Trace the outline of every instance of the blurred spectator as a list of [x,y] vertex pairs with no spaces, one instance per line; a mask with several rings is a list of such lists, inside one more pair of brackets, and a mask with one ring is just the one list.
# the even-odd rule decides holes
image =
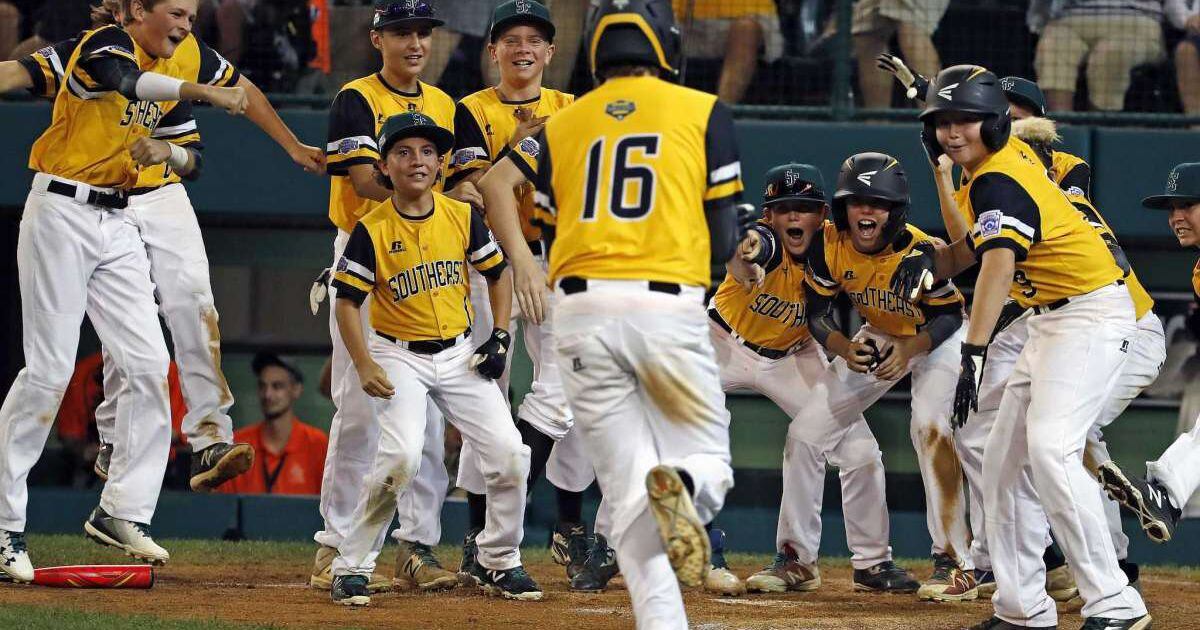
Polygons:
[[293,92],[315,51],[308,0],[222,0],[217,12],[220,38],[218,50],[245,75],[265,92]]
[[90,6],[95,2],[91,0],[46,0],[26,15],[33,25],[31,36],[17,44],[8,54],[8,58],[14,59],[28,55],[43,47],[74,37],[81,31],[91,28]]
[[572,78],[578,53],[581,47],[589,0],[550,0],[549,6],[556,29],[554,62],[547,66],[544,77],[544,85],[561,91],[570,92]]
[[1185,114],[1200,115],[1200,0],[1166,0],[1165,9],[1170,23],[1176,28],[1184,31],[1184,37],[1176,46],[1174,54],[1178,87]]
[[[76,479],[84,477],[85,481],[74,485],[90,485],[92,465],[99,450],[100,442],[95,419],[96,410],[104,400],[103,385],[103,360],[100,351],[79,359],[66,389],[56,418],[58,435],[65,449],[69,453]],[[172,429],[172,449],[184,445],[185,439],[181,432],[181,422],[188,411],[182,393],[176,364],[172,361],[169,366],[168,379]]]
[[1134,67],[1161,59],[1164,53],[1162,30],[1163,7],[1161,0],[1032,0],[1028,12],[1028,22],[1032,31],[1041,33],[1035,56],[1035,67],[1039,83],[1044,90],[1051,110],[1068,111],[1073,109],[1076,82],[1081,65],[1085,63],[1089,99],[1092,107],[1105,111],[1123,110],[1126,91],[1131,81],[1130,72]]
[[10,2],[0,0],[0,60],[9,59],[10,54],[19,42],[22,22],[22,15],[18,8]]
[[875,59],[879,54],[887,52],[891,37],[896,36],[901,55],[913,71],[928,77],[934,77],[941,68],[940,57],[932,41],[932,37],[947,9],[950,0],[860,0],[855,3],[851,28],[858,67],[858,78],[864,108],[890,108],[893,87],[889,75],[875,71]]
[[299,370],[275,354],[259,353],[253,358],[252,367],[258,379],[258,397],[264,421],[235,431],[234,440],[252,445],[256,454],[254,466],[247,472],[218,488],[219,492],[243,494],[319,495],[328,441],[327,435],[321,430],[301,422],[295,415],[294,406],[303,391],[303,378]]
[[683,34],[687,57],[698,59],[724,59],[717,89],[718,99],[731,104],[740,102],[754,77],[761,51],[763,60],[771,63],[782,56],[784,43],[774,0],[673,0],[673,7]]

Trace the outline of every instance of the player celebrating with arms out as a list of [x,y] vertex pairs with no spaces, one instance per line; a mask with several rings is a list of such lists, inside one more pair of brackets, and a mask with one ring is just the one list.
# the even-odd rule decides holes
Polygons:
[[1084,602],[1085,630],[1142,630],[1151,624],[1144,602],[1117,565],[1100,495],[1081,458],[1087,437],[1119,378],[1135,328],[1134,307],[1119,267],[1100,236],[1055,185],[1030,147],[1011,135],[1009,104],[996,76],[982,67],[963,65],[943,70],[929,88],[922,137],[933,160],[944,153],[965,171],[955,200],[972,232],[929,256],[913,255],[908,264],[919,266],[932,262],[938,278],[950,278],[980,262],[955,401],[955,421],[962,424],[974,408],[988,345],[1007,296],[1032,310],[1027,323],[1029,337],[1008,380],[984,453],[983,472],[987,537],[997,586],[994,617],[974,627],[981,630],[1057,626],[1057,611],[1045,588],[1045,568],[1040,560],[1048,536],[1038,509],[1039,502],[1068,560]]
[[[951,282],[941,281],[917,301],[911,301],[889,289],[892,271],[914,248],[933,239],[906,222],[910,201],[907,176],[896,158],[878,153],[861,153],[847,159],[840,170],[833,205],[834,224],[827,224],[809,249],[805,282],[811,331],[820,344],[837,356],[793,422],[793,434],[827,449],[906,373],[913,372],[910,434],[918,459],[926,496],[927,524],[933,543],[934,572],[919,588],[909,575],[890,562],[855,568],[854,588],[867,591],[918,592],[920,598],[959,602],[977,597],[969,553],[969,536],[961,467],[949,420],[963,319],[963,298]],[[850,339],[833,323],[832,299],[843,291],[867,323]]]
[[[0,570],[19,581],[31,581],[34,573],[25,546],[27,476],[42,450],[74,366],[81,322],[86,313],[127,379],[127,390],[119,399],[116,414],[117,433],[130,437],[123,453],[114,460],[98,506],[83,526],[89,537],[149,562],[164,564],[170,555],[151,539],[149,524],[155,509],[168,456],[170,436],[166,379],[169,358],[159,324],[146,250],[126,212],[129,190],[136,184],[140,167],[130,151],[138,140],[151,136],[163,102],[200,99],[240,115],[247,107],[246,89],[220,87],[183,80],[184,71],[171,58],[188,34],[196,9],[196,0],[163,0],[161,19],[153,22],[156,28],[126,30],[114,25],[85,32],[64,66],[65,85],[57,91],[50,126],[33,145],[28,166],[36,172],[21,223],[17,255],[23,317],[23,343],[26,364],[9,390],[0,414]],[[0,92],[33,87],[33,78],[20,61],[0,62]]]
[[[394,191],[392,199],[378,204],[355,226],[333,278],[337,294],[335,310],[340,332],[364,392],[374,397],[380,432],[374,461],[358,499],[351,526],[333,561],[332,600],[347,605],[369,605],[367,585],[396,507],[396,497],[414,477],[420,464],[429,400],[433,400],[477,449],[488,486],[488,521],[477,540],[476,578],[485,589],[512,599],[541,599],[541,591],[521,566],[519,548],[529,454],[509,416],[506,399],[492,381],[502,373],[511,336],[504,328],[512,300],[511,274],[481,215],[467,205],[432,191],[441,169],[441,157],[451,149],[454,135],[423,114],[415,112],[389,117],[379,137],[380,171]],[[489,296],[499,324],[472,354],[471,309],[465,268],[468,263],[489,278]],[[369,343],[358,312],[367,295],[372,295]]]

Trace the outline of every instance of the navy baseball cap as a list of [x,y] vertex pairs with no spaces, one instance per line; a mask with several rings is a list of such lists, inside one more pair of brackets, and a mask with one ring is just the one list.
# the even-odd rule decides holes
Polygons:
[[542,30],[548,40],[553,40],[556,33],[556,29],[551,19],[550,13],[546,6],[535,0],[511,0],[497,6],[493,12],[489,35],[491,43],[495,43],[499,37],[506,29],[519,25],[528,25]]
[[374,7],[374,15],[371,28],[377,30],[398,25],[426,25],[432,27],[442,26],[444,21],[436,17],[436,13],[432,5],[426,0],[376,0]]
[[1045,117],[1047,109],[1046,99],[1041,89],[1035,82],[1020,77],[1008,76],[1000,79],[1001,87],[1009,101],[1028,108],[1038,117]]
[[443,155],[451,150],[454,144],[454,135],[449,130],[439,126],[431,117],[419,112],[406,112],[388,118],[382,127],[378,141],[378,145],[381,156],[386,156],[392,144],[401,139],[412,137],[419,137],[427,139],[433,142],[437,148],[439,155]]
[[1200,162],[1181,163],[1174,167],[1168,176],[1163,194],[1148,196],[1142,200],[1142,205],[1147,208],[1156,209],[1170,209],[1172,202],[1178,200],[1190,202],[1200,202]]

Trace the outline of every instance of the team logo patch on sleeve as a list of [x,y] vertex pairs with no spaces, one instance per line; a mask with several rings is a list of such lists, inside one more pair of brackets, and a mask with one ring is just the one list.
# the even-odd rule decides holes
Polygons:
[[451,159],[451,166],[456,167],[464,166],[474,160],[476,156],[475,150],[471,148],[459,149],[454,153]]
[[361,144],[359,140],[352,138],[348,138],[340,141],[338,145],[338,153],[341,155],[346,155],[360,148]]
[[536,139],[528,137],[521,140],[518,145],[518,150],[524,154],[531,158],[537,158],[540,152],[540,146]]
[[1076,186],[1071,186],[1066,190],[1066,194],[1070,196],[1086,196],[1084,191],[1080,187]]
[[987,238],[999,235],[1001,231],[1003,214],[1002,210],[990,210],[979,215],[977,222],[981,238]]
[[339,258],[339,260],[336,269],[337,272],[346,272],[348,269],[348,258],[344,255]]

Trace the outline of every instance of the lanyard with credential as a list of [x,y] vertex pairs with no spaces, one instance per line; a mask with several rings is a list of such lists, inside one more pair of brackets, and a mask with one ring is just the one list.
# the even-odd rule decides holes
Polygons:
[[272,493],[275,484],[286,462],[287,454],[286,451],[280,458],[279,462],[273,472],[268,472],[267,468],[266,457],[261,458],[263,462],[262,471],[266,493]]

